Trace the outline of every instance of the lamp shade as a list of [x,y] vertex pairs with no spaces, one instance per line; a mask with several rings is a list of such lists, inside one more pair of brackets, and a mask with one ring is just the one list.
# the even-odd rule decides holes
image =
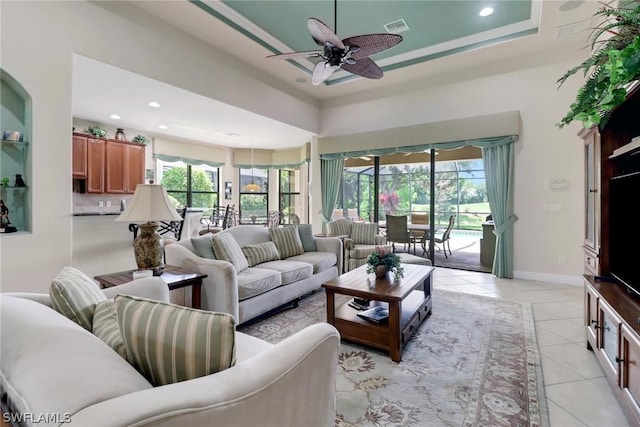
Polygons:
[[258,185],[252,182],[251,183],[244,186],[243,191],[248,192],[257,192],[261,190],[261,187]]
[[139,184],[136,188],[135,192],[131,201],[126,208],[116,219],[116,221],[135,223],[141,223],[153,221],[178,221],[182,220],[176,209],[172,206],[167,193],[165,187],[161,185]]

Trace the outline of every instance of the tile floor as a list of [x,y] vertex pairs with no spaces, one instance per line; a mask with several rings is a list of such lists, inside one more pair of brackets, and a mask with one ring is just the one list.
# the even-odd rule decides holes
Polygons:
[[610,386],[593,353],[586,348],[585,331],[583,325],[583,288],[579,286],[517,279],[499,279],[489,274],[442,268],[437,268],[434,278],[434,288],[498,298],[531,304],[541,359],[551,427],[629,427],[628,423],[613,394]]

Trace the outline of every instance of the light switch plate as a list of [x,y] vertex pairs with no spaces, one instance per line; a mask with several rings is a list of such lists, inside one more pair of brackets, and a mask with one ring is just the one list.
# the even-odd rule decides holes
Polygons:
[[544,206],[543,210],[546,212],[560,212],[562,209],[562,205],[560,204],[544,204]]
[[549,183],[550,189],[554,190],[558,190],[565,189],[569,187],[569,184],[568,180],[559,178],[554,178],[556,179],[551,179]]

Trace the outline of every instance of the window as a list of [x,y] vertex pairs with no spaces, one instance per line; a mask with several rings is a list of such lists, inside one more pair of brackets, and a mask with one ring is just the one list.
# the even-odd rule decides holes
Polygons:
[[288,223],[289,215],[294,214],[300,218],[302,213],[302,209],[300,197],[300,170],[279,170],[279,210],[283,215],[283,220]]
[[[446,225],[451,214],[456,214],[457,228],[473,230],[480,230],[482,223],[490,212],[486,189],[484,167],[482,159],[437,161],[435,173],[435,223],[441,225]],[[386,213],[398,215],[408,215],[412,212],[428,212],[430,205],[430,163],[411,163],[381,166],[379,174],[379,220],[384,220]],[[367,217],[368,212],[373,212],[374,197],[373,192],[373,182],[374,168],[370,166],[363,167],[345,167],[337,207],[346,209],[358,207],[360,217]]]
[[[257,223],[264,224],[267,222],[268,210],[268,169],[264,168],[243,169],[239,169],[240,179],[239,205],[240,223]],[[246,187],[250,184],[256,184],[259,188],[255,191],[249,191]]]
[[169,162],[159,161],[160,169],[160,174],[159,179],[161,184],[165,186],[172,204],[175,208],[189,207],[202,208],[206,210],[210,210],[219,203],[219,169],[217,168],[205,165],[192,165],[181,162]]

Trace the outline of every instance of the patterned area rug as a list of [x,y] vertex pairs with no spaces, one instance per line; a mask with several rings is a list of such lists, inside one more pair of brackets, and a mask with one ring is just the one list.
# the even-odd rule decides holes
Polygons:
[[[539,355],[530,305],[438,290],[433,293],[433,315],[426,319],[404,349],[401,363],[392,363],[387,353],[342,340],[338,367],[336,427],[359,426],[466,426],[549,426]],[[326,320],[325,296],[322,291],[302,300],[298,308],[290,309],[256,323],[238,328],[242,332],[276,343],[309,325]]]

